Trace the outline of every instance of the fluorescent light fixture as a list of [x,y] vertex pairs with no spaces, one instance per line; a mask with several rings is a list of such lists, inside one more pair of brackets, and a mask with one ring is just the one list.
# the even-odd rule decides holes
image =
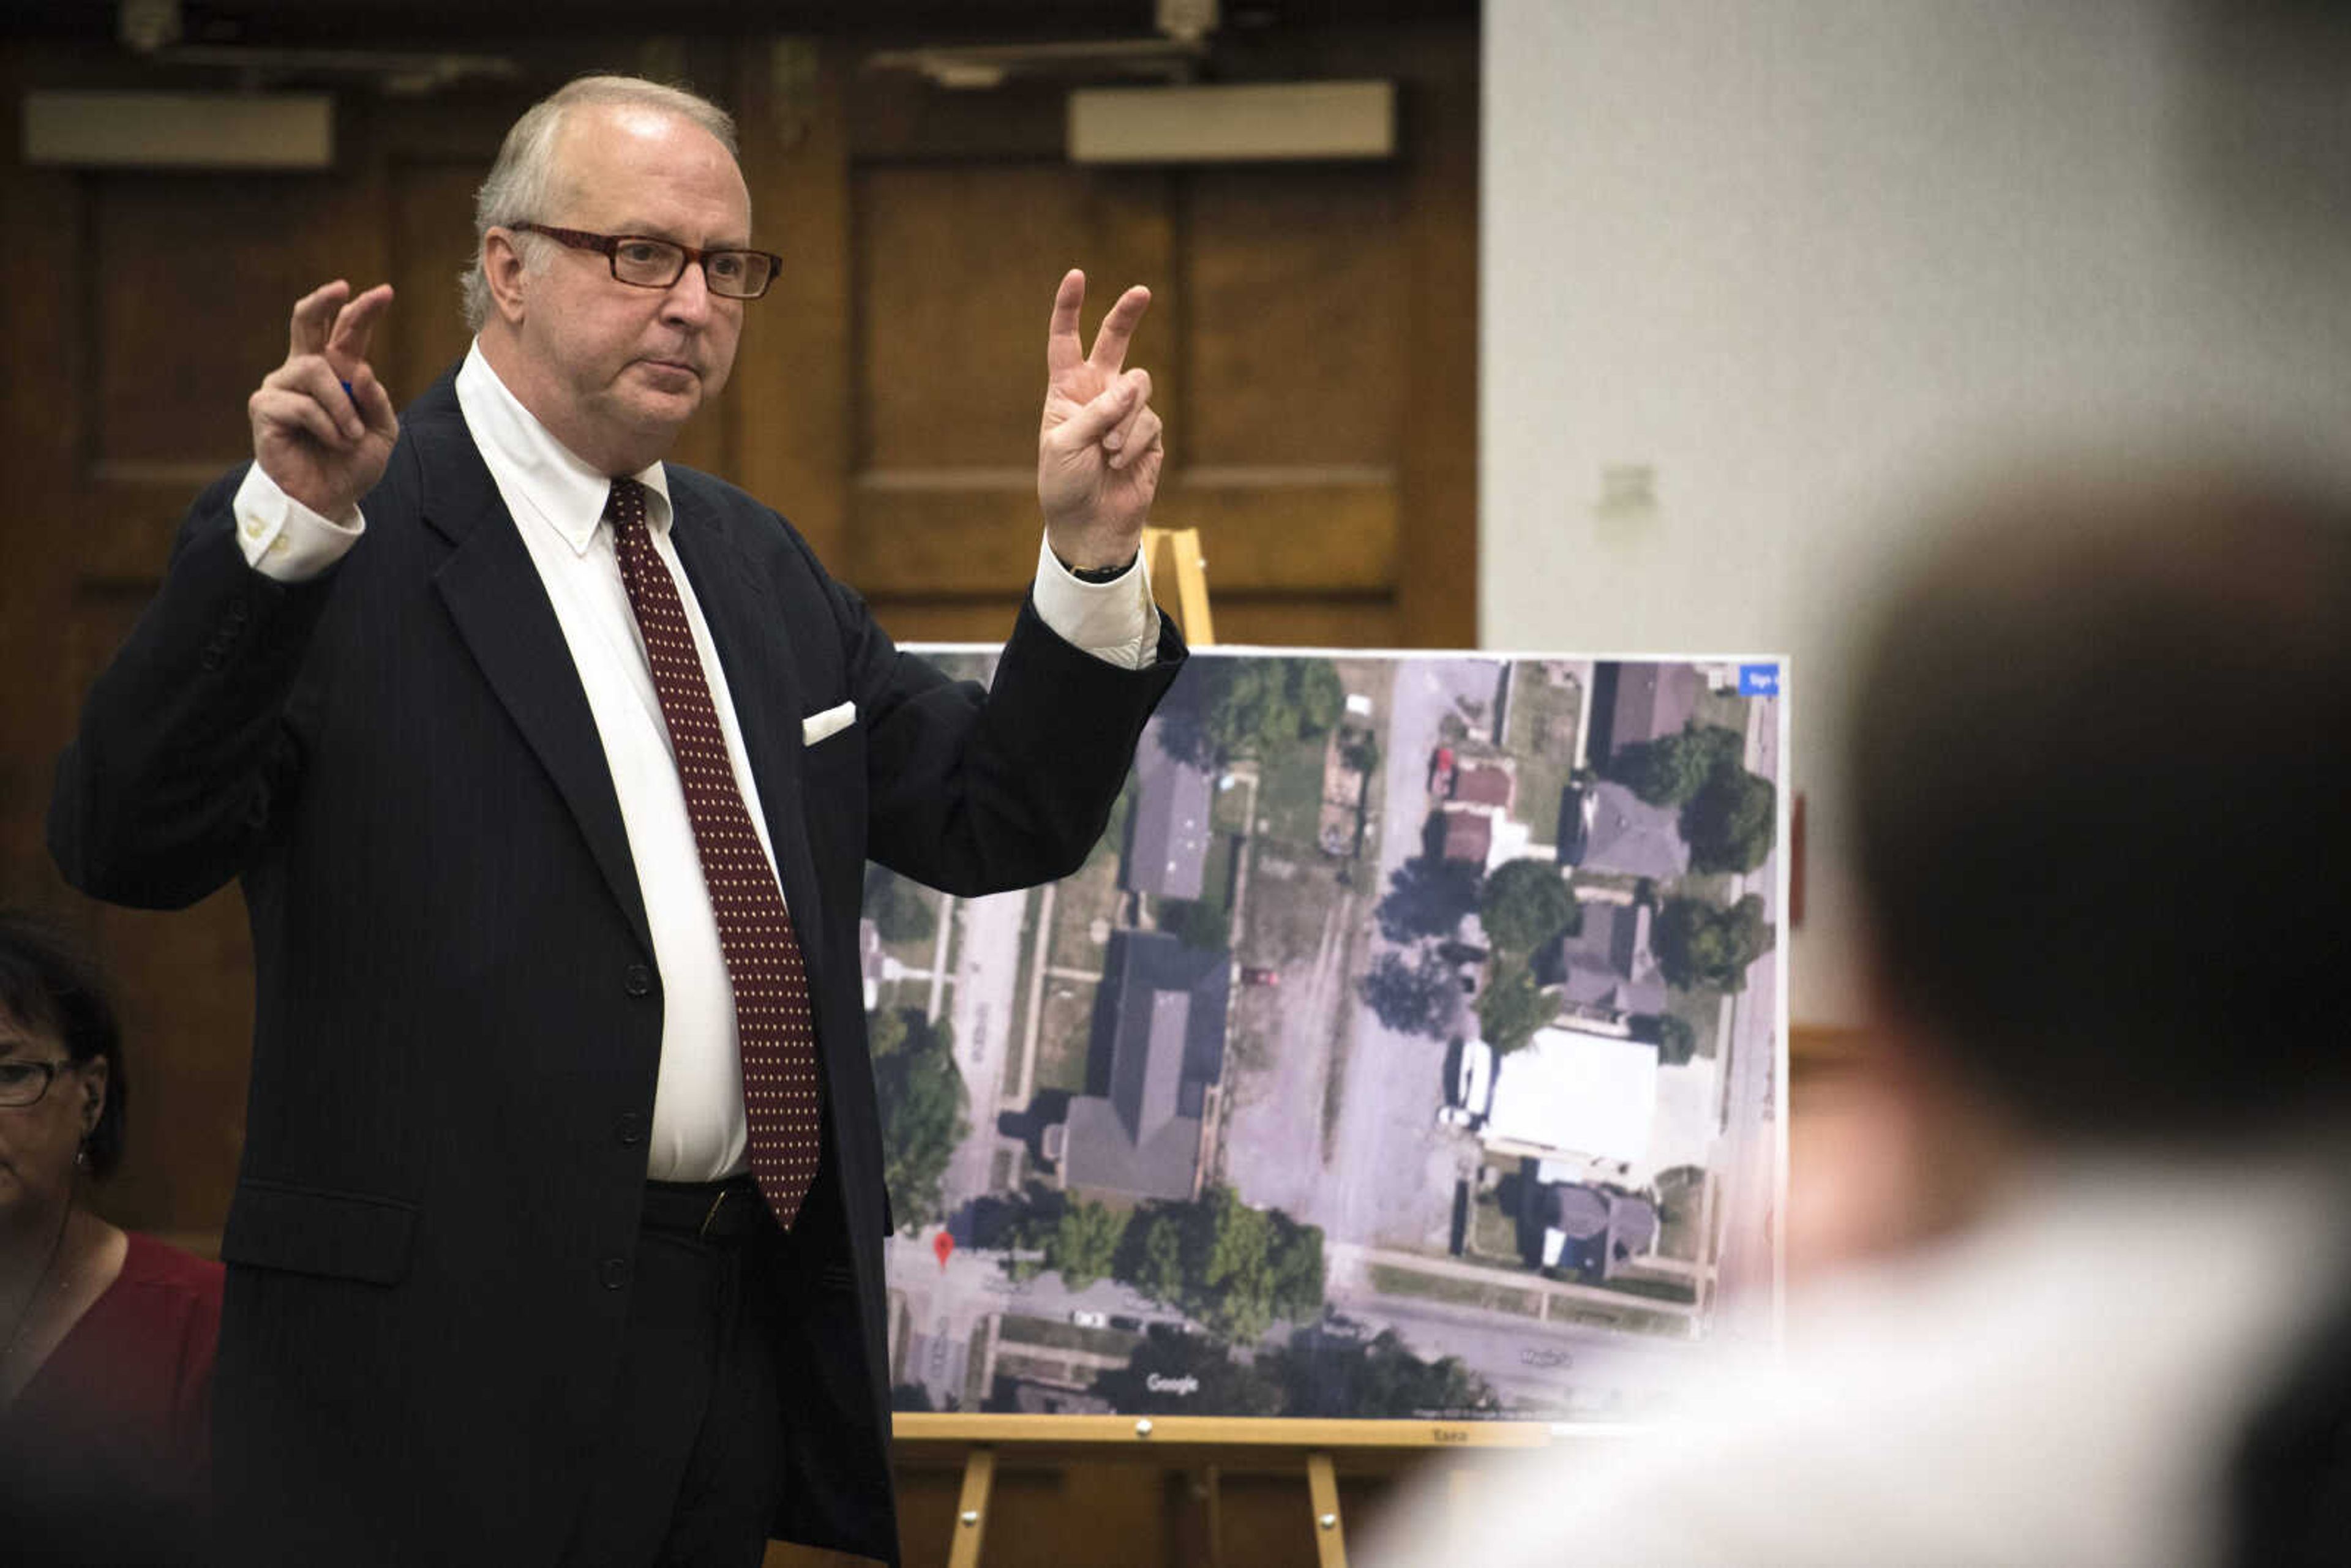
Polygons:
[[332,98],[324,93],[254,94],[33,90],[23,99],[24,156],[28,164],[73,167],[315,170],[330,167],[333,161]]
[[1160,163],[1382,159],[1395,155],[1395,85],[1387,80],[1222,86],[1074,89],[1068,99],[1068,154],[1072,162],[1089,163]]

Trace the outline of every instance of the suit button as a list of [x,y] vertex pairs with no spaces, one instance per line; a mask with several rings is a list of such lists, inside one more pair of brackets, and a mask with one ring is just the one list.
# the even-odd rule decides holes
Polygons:
[[599,1267],[599,1280],[605,1289],[614,1291],[621,1290],[627,1285],[631,1273],[631,1264],[625,1257],[611,1257],[602,1260]]
[[615,1124],[615,1134],[617,1142],[625,1147],[643,1144],[646,1137],[646,1119],[641,1113],[629,1112],[620,1116]]
[[630,965],[624,974],[624,988],[628,996],[640,998],[651,993],[653,987],[652,972],[648,967],[641,964]]

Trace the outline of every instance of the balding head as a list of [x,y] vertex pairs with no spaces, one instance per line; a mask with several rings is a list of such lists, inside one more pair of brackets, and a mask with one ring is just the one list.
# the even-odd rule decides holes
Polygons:
[[[528,110],[509,130],[475,199],[475,256],[459,277],[467,329],[478,333],[491,314],[492,298],[482,264],[482,242],[491,229],[530,221],[547,221],[567,196],[561,142],[566,121],[573,110],[590,107],[666,115],[690,122],[720,142],[730,157],[739,159],[734,120],[722,108],[690,91],[639,78],[600,75],[578,78]],[[534,256],[545,256],[548,242],[527,236],[522,242]]]

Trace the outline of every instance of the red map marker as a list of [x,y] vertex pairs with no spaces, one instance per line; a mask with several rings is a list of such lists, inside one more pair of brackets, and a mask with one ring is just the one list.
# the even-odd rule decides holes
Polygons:
[[935,1238],[933,1249],[944,1271],[956,1247],[956,1243],[951,1232],[943,1228]]

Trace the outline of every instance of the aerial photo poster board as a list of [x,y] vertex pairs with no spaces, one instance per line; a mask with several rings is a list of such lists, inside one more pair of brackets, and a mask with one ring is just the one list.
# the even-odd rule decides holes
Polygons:
[[[1105,835],[1076,874],[1031,892],[959,901],[871,867],[863,929],[866,990],[897,1234],[886,1243],[893,1405],[900,1412],[1241,1418],[1272,1442],[1294,1421],[1618,1423],[1656,1415],[1714,1345],[1776,1333],[1785,1044],[1783,661],[1216,650],[1197,652],[1151,723]],[[992,650],[923,649],[954,675],[986,680]]]

